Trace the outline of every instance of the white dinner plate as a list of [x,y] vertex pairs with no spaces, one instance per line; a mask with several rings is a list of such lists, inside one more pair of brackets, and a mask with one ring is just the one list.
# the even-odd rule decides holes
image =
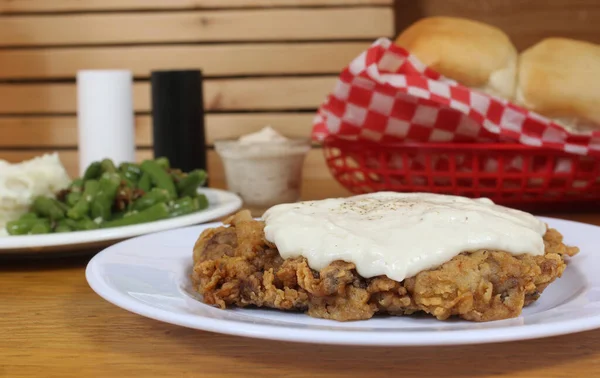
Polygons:
[[86,277],[93,290],[106,300],[124,309],[146,317],[190,328],[227,334],[267,339],[330,344],[407,346],[469,344],[512,341],[552,336],[589,330],[600,327],[600,257],[596,250],[600,240],[600,227],[568,221],[546,218],[541,218],[564,235],[566,243],[580,247],[581,252],[572,259],[562,277],[549,286],[538,301],[527,307],[519,318],[482,323],[476,323],[459,320],[440,321],[427,317],[375,317],[365,321],[343,322],[312,318],[304,314],[261,309],[234,309],[222,310],[203,304],[191,288],[190,278],[193,246],[201,231],[218,224],[207,224],[133,238],[107,248],[92,259],[86,269]]
[[69,250],[104,247],[121,240],[141,235],[213,221],[236,211],[242,206],[242,199],[235,194],[224,190],[201,188],[199,192],[205,194],[209,202],[209,207],[196,213],[158,221],[127,226],[85,231],[39,235],[8,236],[0,237],[0,255],[9,254],[47,252],[64,252]]

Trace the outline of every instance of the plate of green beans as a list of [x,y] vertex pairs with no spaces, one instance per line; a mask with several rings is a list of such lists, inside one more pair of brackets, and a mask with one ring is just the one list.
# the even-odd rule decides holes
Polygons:
[[189,226],[214,220],[232,213],[241,207],[242,201],[236,194],[222,190],[205,188],[207,173],[201,169],[185,172],[171,166],[168,159],[162,157],[135,163],[126,162],[116,165],[109,158],[89,164],[82,176],[73,180],[68,187],[59,192],[53,197],[40,196],[33,199],[30,210],[19,218],[6,224],[7,237],[0,237],[0,253],[40,252],[79,249],[104,246],[121,240],[148,233]]

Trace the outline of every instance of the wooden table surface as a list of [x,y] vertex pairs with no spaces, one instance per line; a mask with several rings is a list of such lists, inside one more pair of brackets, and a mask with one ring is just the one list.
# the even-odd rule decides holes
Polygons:
[[[125,311],[103,300],[88,287],[84,275],[85,266],[95,250],[75,256],[38,260],[0,261],[0,377],[127,377],[302,377],[381,377],[386,376],[417,377],[583,377],[600,376],[600,330],[558,337],[527,341],[471,346],[405,348],[353,347],[300,344],[259,340],[216,334],[183,328],[148,319]],[[563,214],[553,216],[600,225],[600,214]]]

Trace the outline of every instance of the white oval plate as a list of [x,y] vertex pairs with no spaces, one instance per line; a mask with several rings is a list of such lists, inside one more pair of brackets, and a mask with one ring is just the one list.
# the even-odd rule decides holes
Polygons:
[[236,211],[242,206],[242,199],[235,194],[224,190],[204,188],[198,190],[207,196],[210,205],[207,209],[191,214],[169,219],[128,226],[110,228],[95,230],[41,235],[8,236],[0,237],[0,254],[51,252],[63,252],[68,250],[101,247],[105,247],[117,241],[141,235],[213,221]]
[[566,243],[580,247],[582,251],[571,260],[563,276],[548,287],[539,300],[525,309],[520,317],[507,320],[479,323],[456,320],[442,322],[426,317],[378,317],[363,321],[339,323],[334,321],[312,318],[305,314],[280,312],[276,310],[252,309],[235,309],[221,310],[201,303],[191,287],[190,278],[193,246],[201,231],[219,224],[209,224],[147,235],[125,241],[107,248],[92,259],[86,269],[86,277],[93,290],[106,300],[124,309],[146,317],[190,328],[227,334],[267,339],[330,344],[408,346],[474,344],[540,338],[600,328],[600,255],[595,251],[600,240],[600,227],[557,219],[541,218],[564,234]]

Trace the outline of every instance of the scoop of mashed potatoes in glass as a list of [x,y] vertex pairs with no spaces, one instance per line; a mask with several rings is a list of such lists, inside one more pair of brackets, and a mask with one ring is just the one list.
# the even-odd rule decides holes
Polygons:
[[223,162],[225,170],[228,189],[240,195],[245,203],[246,208],[250,209],[254,215],[258,216],[269,207],[278,204],[298,201],[300,197],[303,164],[306,155],[311,147],[310,140],[306,138],[291,139],[280,134],[271,127],[266,127],[258,132],[246,135],[234,140],[225,140],[215,141],[215,147]]

